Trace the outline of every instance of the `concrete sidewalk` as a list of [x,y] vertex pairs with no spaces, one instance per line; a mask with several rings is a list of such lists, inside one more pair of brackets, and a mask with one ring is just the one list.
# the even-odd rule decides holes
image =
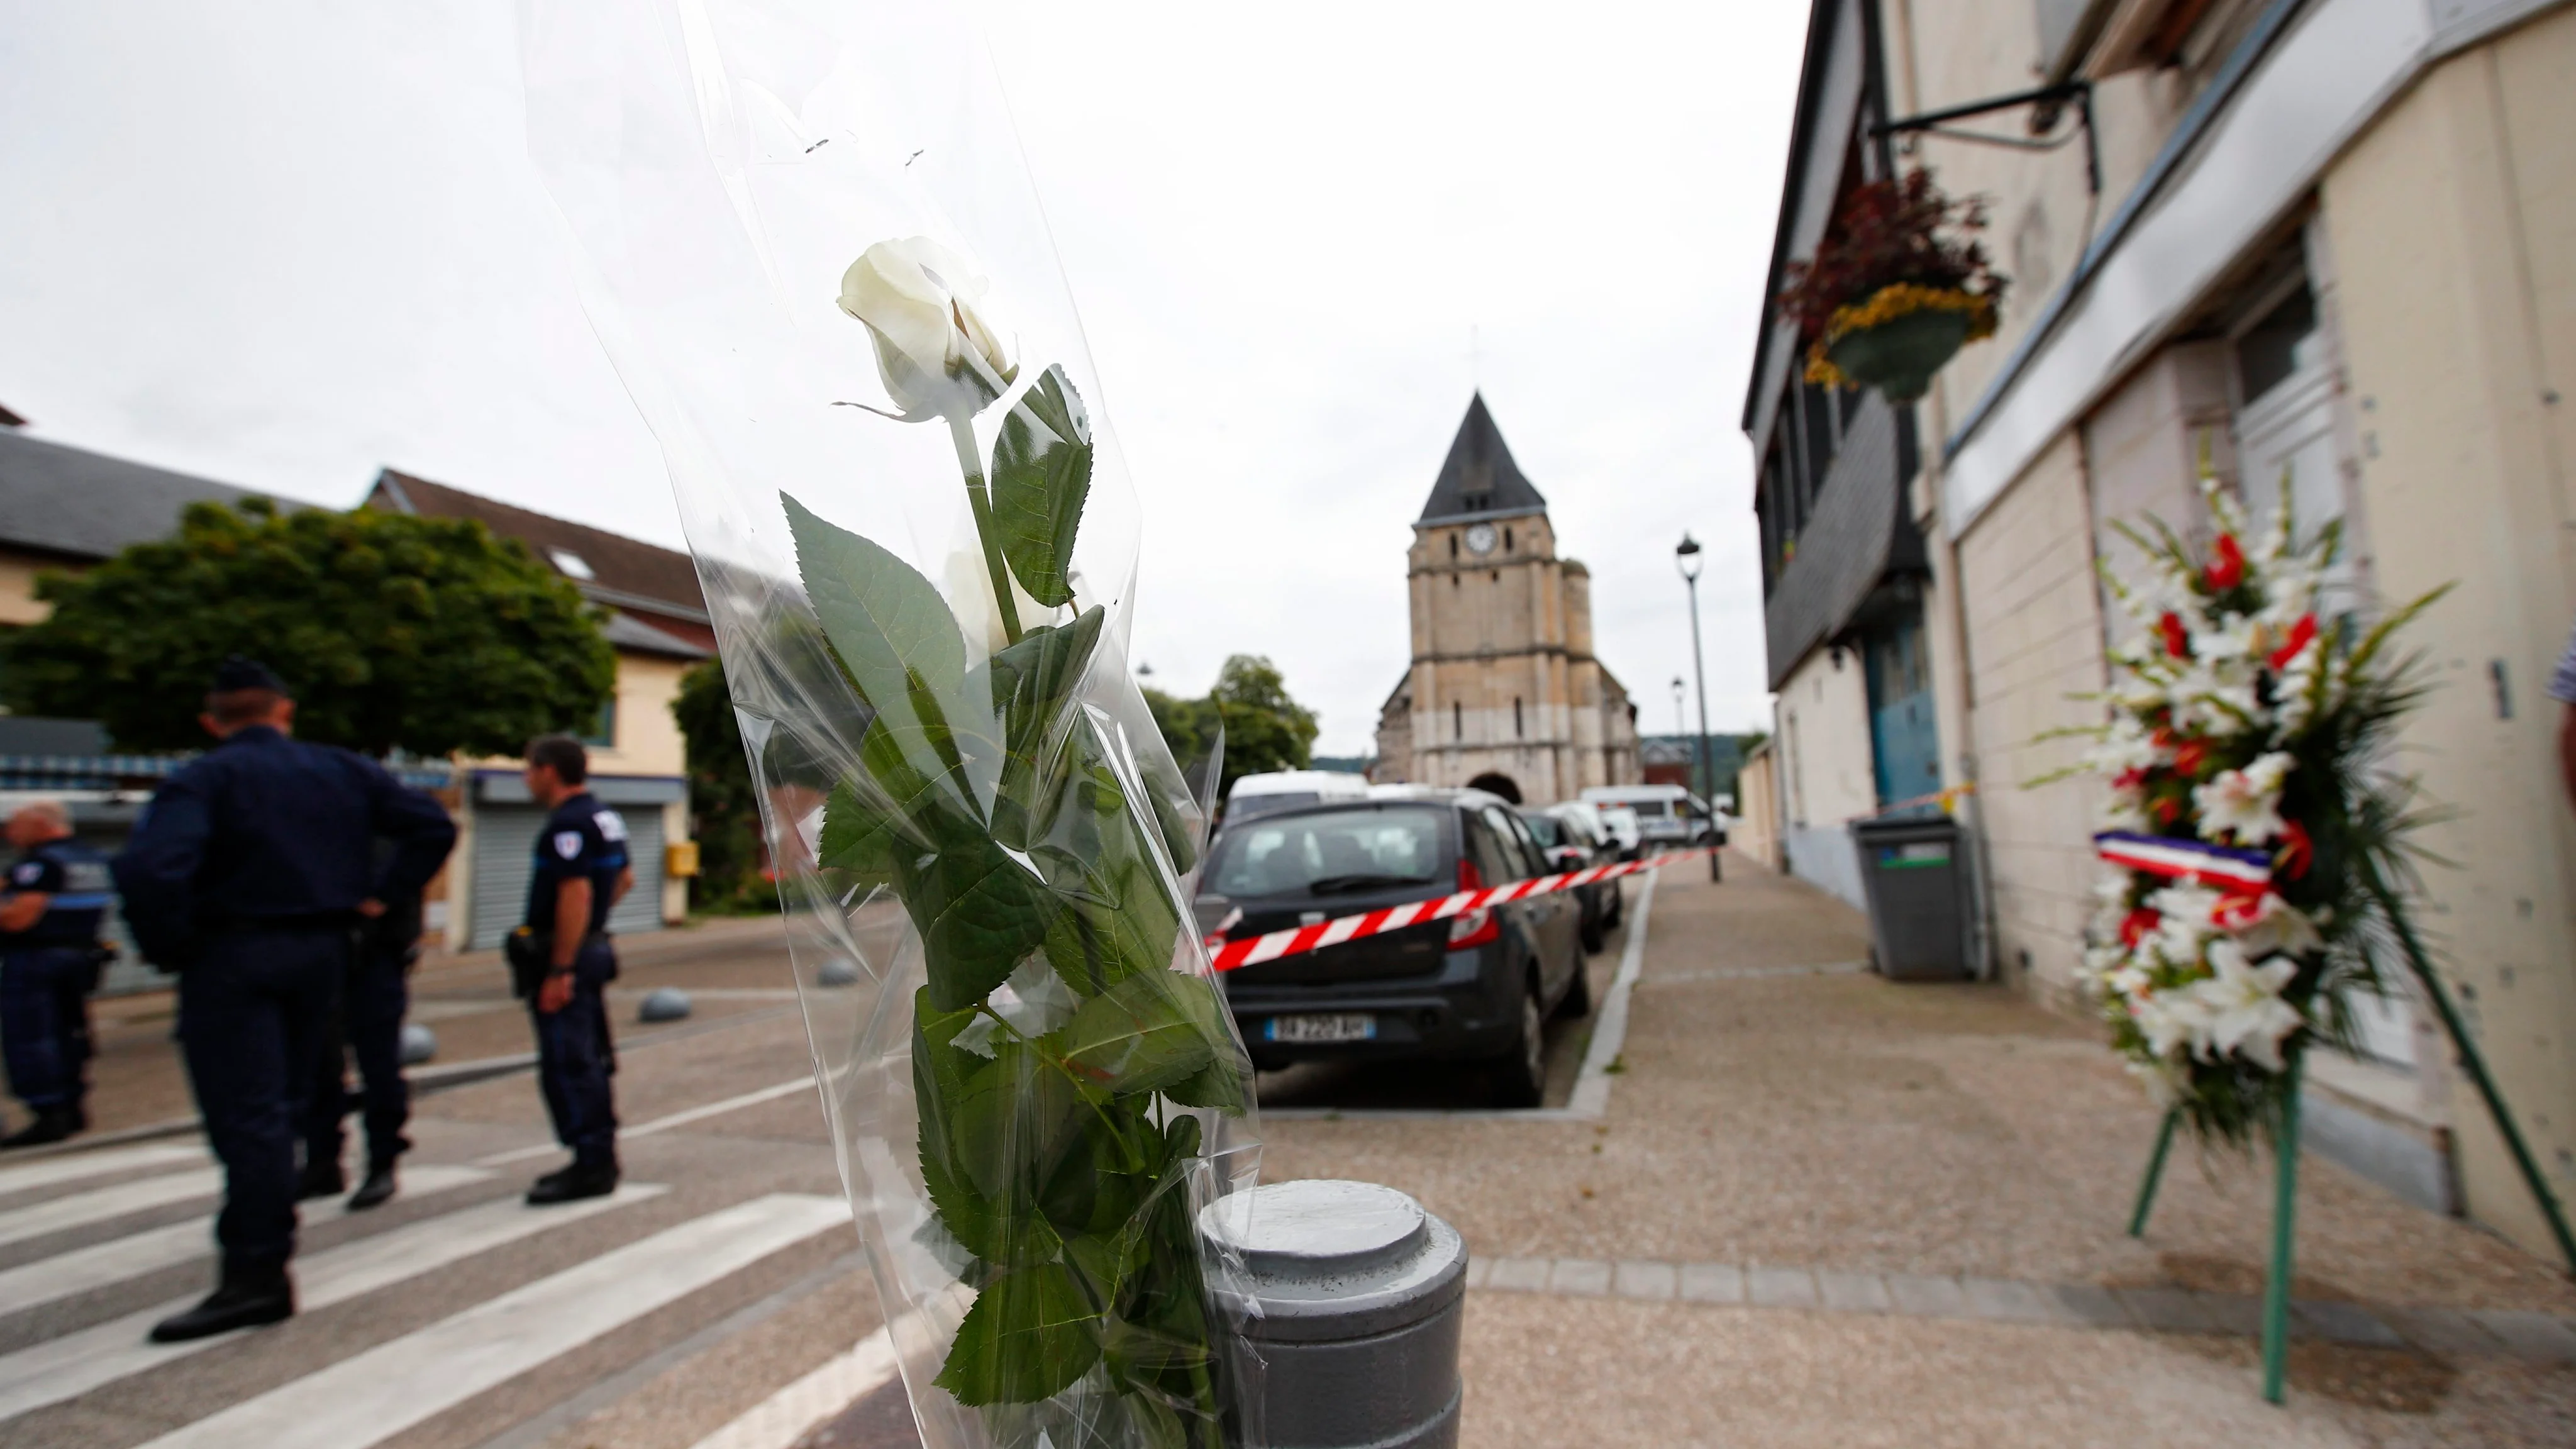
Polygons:
[[1349,1175],[1403,1186],[1460,1227],[1479,1260],[1468,1312],[1466,1441],[1480,1446],[1734,1444],[2576,1443],[2576,1290],[2550,1266],[2472,1225],[2417,1210],[2311,1155],[2303,1165],[2297,1297],[2306,1301],[2287,1411],[2260,1402],[2249,1330],[2269,1232],[2269,1172],[2246,1160],[2176,1158],[2144,1242],[2122,1231],[2159,1116],[2087,1023],[2056,1018],[1995,987],[1894,985],[1856,969],[1866,947],[1857,915],[1826,896],[1734,858],[1724,885],[1664,872],[1610,1113],[1598,1124],[1497,1120],[1285,1121],[1268,1124],[1264,1179]]

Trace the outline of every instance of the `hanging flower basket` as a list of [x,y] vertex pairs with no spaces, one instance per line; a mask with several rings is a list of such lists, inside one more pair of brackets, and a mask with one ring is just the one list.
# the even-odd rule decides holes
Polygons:
[[1877,388],[1890,402],[1910,402],[1924,395],[1932,378],[1966,342],[1992,334],[1995,311],[1989,299],[1968,292],[1898,284],[1881,289],[1859,307],[1843,309],[1810,351],[1806,377],[1813,382]]
[[1856,188],[1838,207],[1834,224],[1810,261],[1791,264],[1780,302],[1806,343],[1805,380],[1816,385],[1874,387],[1892,403],[1908,403],[1924,395],[1932,378],[1964,344],[1993,335],[2006,280],[1992,271],[1980,245],[1966,236],[1985,226],[1981,201],[1951,202],[1921,170]]

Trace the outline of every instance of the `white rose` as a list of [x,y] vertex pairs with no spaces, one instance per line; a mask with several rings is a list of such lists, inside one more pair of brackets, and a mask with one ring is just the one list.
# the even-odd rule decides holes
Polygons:
[[925,236],[878,242],[845,271],[838,300],[840,309],[869,328],[884,385],[907,421],[970,417],[998,398],[1016,377],[1017,369],[1001,339],[979,311],[989,284],[952,253]]

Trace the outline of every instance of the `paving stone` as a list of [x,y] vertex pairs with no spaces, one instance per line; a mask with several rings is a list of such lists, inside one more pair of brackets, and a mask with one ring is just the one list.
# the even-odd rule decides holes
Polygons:
[[2097,1328],[2126,1329],[2139,1325],[2111,1290],[2088,1284],[2047,1285],[2043,1292],[2055,1299],[2060,1317]]
[[1614,1292],[1620,1297],[1663,1301],[1672,1300],[1677,1294],[1679,1273],[1673,1264],[1644,1260],[1623,1260],[1614,1265],[1612,1285]]
[[2413,1344],[2428,1351],[2448,1355],[2497,1355],[2506,1351],[2506,1344],[2480,1326],[2471,1315],[2455,1309],[2430,1307],[2380,1308],[2376,1313]]
[[1493,1259],[1478,1257],[1471,1254],[1464,1275],[1465,1287],[1472,1290],[1485,1287],[1493,1266]]
[[1818,1306],[1815,1279],[1808,1269],[1756,1266],[1749,1269],[1747,1274],[1750,1300],[1755,1304],[1770,1307],[1811,1308]]
[[1537,1292],[1546,1290],[1551,1260],[1532,1258],[1502,1258],[1495,1260],[1487,1282],[1489,1288],[1501,1290]]
[[2261,1333],[2261,1300],[2255,1296],[2222,1294],[2195,1291],[2193,1295],[2219,1332],[2259,1337]]
[[1999,1321],[2046,1322],[2055,1320],[2058,1315],[2052,1302],[2035,1285],[2012,1280],[1968,1277],[1960,1281],[1971,1314],[1979,1318]]
[[1679,1274],[1679,1297],[1686,1301],[1731,1304],[1740,1304],[1746,1301],[1747,1292],[1744,1271],[1732,1264],[1694,1263],[1682,1265]]
[[2348,1302],[2294,1300],[2292,1304],[2292,1331],[2294,1336],[2310,1335],[2344,1343],[2393,1348],[2405,1346],[2405,1339],[2368,1309]]
[[2510,1310],[2478,1310],[2469,1315],[2482,1327],[2503,1341],[2519,1356],[2551,1363],[2576,1363],[2576,1333],[2563,1320],[2538,1312]]
[[1612,1273],[1611,1264],[1599,1260],[1561,1259],[1555,1261],[1548,1285],[1552,1292],[1598,1296],[1610,1293]]
[[2137,1321],[2151,1329],[2167,1332],[2202,1333],[2219,1331],[2222,1326],[2204,1307],[2198,1294],[2182,1289],[2159,1287],[2129,1287],[2111,1290]]
[[1886,1285],[1877,1275],[1824,1271],[1815,1274],[1823,1306],[1838,1312],[1884,1313],[1891,1311],[1893,1304]]
[[1911,1316],[1933,1318],[1964,1318],[1972,1316],[1964,1292],[1956,1279],[1913,1275],[1887,1275],[1885,1282],[1897,1310]]

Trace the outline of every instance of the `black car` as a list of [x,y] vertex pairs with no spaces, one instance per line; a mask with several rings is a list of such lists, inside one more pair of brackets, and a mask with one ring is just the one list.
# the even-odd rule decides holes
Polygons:
[[[1222,980],[1254,1064],[1265,1071],[1314,1058],[1487,1060],[1496,1068],[1505,1105],[1536,1106],[1544,1085],[1542,1025],[1552,1011],[1578,1015],[1591,1009],[1579,936],[1582,905],[1572,893],[1562,892],[1390,931],[1227,972]],[[1405,798],[1331,803],[1229,825],[1212,846],[1197,904],[1201,929],[1216,936],[1239,939],[1553,873],[1528,829],[1504,801],[1479,790],[1423,790]]]
[[[1582,825],[1542,809],[1519,810],[1518,815],[1540,847],[1550,872],[1569,872],[1616,861],[1616,850],[1602,848]],[[1581,905],[1579,939],[1587,955],[1601,951],[1609,929],[1617,919],[1614,906],[1619,888],[1617,880],[1593,882],[1573,890]]]

